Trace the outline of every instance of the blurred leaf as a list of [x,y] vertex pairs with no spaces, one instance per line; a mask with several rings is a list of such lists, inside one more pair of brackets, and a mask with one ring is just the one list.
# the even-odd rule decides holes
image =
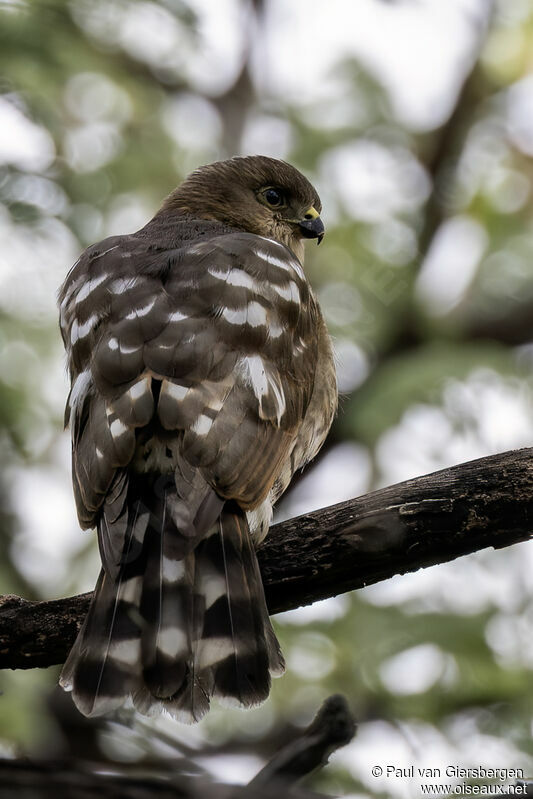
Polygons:
[[374,372],[368,380],[346,404],[340,422],[344,432],[372,446],[384,431],[398,423],[404,412],[409,406],[425,402],[438,402],[445,383],[451,378],[465,378],[472,370],[482,367],[491,368],[503,374],[513,374],[516,370],[513,355],[504,347],[497,344],[481,342],[458,346],[457,342],[442,342],[434,341],[414,350],[388,360]]

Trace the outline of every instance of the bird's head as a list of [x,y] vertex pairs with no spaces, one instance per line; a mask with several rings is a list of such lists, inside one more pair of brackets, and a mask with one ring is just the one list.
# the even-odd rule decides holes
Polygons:
[[167,199],[161,211],[178,211],[196,218],[215,220],[237,229],[271,238],[286,244],[303,263],[303,239],[315,238],[320,242],[324,234],[324,226],[320,218],[321,204],[319,196],[309,181],[295,168],[286,162],[263,156],[247,156],[213,163],[195,170]]

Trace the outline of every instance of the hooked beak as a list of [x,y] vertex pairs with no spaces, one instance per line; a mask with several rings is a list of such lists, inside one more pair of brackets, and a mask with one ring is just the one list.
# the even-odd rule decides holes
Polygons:
[[305,238],[317,238],[317,244],[320,244],[323,238],[325,231],[323,223],[318,213],[314,207],[310,207],[306,213],[304,218],[298,224],[300,231]]

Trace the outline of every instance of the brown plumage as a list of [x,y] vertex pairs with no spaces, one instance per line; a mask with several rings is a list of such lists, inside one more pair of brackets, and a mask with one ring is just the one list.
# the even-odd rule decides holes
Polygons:
[[110,238],[86,250],[69,273],[60,291],[61,325],[72,383],[65,419],[71,428],[74,491],[81,527],[97,527],[102,569],[88,616],[62,672],[61,682],[86,716],[108,712],[132,697],[137,710],[149,714],[164,709],[183,721],[198,721],[208,710],[211,697],[249,708],[266,699],[271,675],[283,672],[283,659],[269,619],[254,548],[267,534],[273,504],[286,488],[294,472],[315,456],[326,435],[336,408],[336,384],[330,342],[320,311],[303,271],[303,239],[323,236],[320,201],[311,184],[290,164],[259,156],[214,163],[195,171],[168,198],[152,220],[135,234]]

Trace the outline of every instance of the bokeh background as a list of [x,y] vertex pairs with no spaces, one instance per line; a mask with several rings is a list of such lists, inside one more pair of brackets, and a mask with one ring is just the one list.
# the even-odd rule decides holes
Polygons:
[[[55,304],[57,288],[82,248],[108,235],[134,231],[148,220],[166,194],[196,165],[238,154],[262,153],[291,161],[311,178],[322,196],[327,236],[321,248],[308,247],[307,266],[335,342],[343,401],[325,453],[281,503],[278,518],[291,516],[461,461],[533,443],[533,2],[529,0],[305,0],[69,0],[0,0],[0,592],[48,599],[91,589],[99,569],[94,536],[78,530],[70,488],[68,435],[62,431],[62,408],[68,391]],[[310,784],[316,789],[349,796],[419,796],[418,780],[373,778],[371,765],[519,767],[533,777],[533,543],[487,551],[281,615],[274,620],[289,664],[266,706],[248,713],[216,709],[196,728],[125,716],[114,723],[83,723],[55,687],[59,669],[1,674],[0,751],[3,755],[66,756],[73,754],[150,762],[182,752],[223,781],[247,781],[276,747],[309,721],[324,697],[338,691],[347,695],[360,725],[357,738]]]

